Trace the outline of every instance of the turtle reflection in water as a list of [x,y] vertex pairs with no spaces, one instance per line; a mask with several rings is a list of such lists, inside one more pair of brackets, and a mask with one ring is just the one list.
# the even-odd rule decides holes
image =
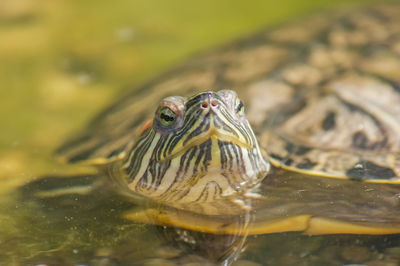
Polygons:
[[[241,235],[299,231],[309,234],[400,234],[400,88],[400,5],[389,5],[313,16],[296,24],[291,24],[252,36],[195,59],[126,96],[103,113],[78,137],[62,146],[57,153],[68,162],[85,162],[98,166],[108,178],[108,186],[129,197],[152,200],[159,205],[127,213],[125,217],[134,221],[182,228],[215,234]],[[52,189],[38,193],[41,197],[52,196]],[[162,102],[155,107],[158,98]],[[200,92],[209,89],[217,91]]]

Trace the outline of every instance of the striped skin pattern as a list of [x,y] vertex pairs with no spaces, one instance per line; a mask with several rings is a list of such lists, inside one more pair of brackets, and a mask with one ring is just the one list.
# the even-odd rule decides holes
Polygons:
[[[180,97],[169,97],[163,100],[155,114],[152,124],[139,135],[137,140],[127,155],[123,164],[126,185],[132,191],[168,204],[195,203],[212,202],[221,197],[245,190],[255,185],[266,176],[270,167],[269,163],[262,156],[255,136],[243,112],[243,105],[234,91],[223,90],[218,92],[205,92],[187,99]],[[176,115],[171,125],[165,126],[160,115],[160,110],[165,110],[166,107]]]

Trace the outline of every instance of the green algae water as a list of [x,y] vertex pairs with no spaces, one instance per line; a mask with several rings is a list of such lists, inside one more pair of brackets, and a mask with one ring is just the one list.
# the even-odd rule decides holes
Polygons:
[[[55,148],[87,123],[101,110],[127,91],[199,52],[281,22],[310,13],[358,4],[354,1],[282,1],[278,3],[263,1],[205,1],[193,3],[185,1],[101,1],[1,0],[0,7],[0,117],[1,125],[0,150],[0,265],[33,265],[37,264],[58,265],[155,265],[201,263],[210,263],[204,256],[211,248],[180,247],[179,238],[184,236],[185,232],[175,233],[163,228],[129,222],[121,218],[121,214],[132,206],[121,199],[108,197],[106,192],[95,198],[90,196],[66,197],[57,202],[47,199],[40,201],[22,201],[21,193],[30,194],[35,187],[27,185],[28,190],[15,190],[41,177],[64,176],[91,173],[93,169],[78,165],[63,165],[52,156]],[[398,236],[370,237],[333,236],[309,237],[294,232],[277,235],[250,237],[240,263],[257,263],[261,265],[296,264],[311,265],[373,262],[377,265],[394,265],[400,256]],[[226,239],[213,239],[205,242],[207,247]]]

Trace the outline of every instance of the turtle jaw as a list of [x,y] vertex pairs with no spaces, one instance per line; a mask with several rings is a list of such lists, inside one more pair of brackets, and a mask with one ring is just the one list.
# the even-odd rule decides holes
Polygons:
[[183,145],[175,149],[169,154],[163,158],[158,161],[160,163],[171,160],[180,156],[189,150],[196,146],[206,143],[208,141],[212,141],[230,143],[237,146],[248,150],[252,150],[252,146],[247,143],[234,136],[222,133],[213,127],[208,131],[190,140]]

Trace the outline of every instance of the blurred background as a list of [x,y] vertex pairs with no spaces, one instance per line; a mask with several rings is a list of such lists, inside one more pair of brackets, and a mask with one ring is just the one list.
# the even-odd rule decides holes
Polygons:
[[0,170],[1,194],[43,173],[65,171],[64,166],[57,164],[52,157],[52,152],[57,145],[86,123],[100,110],[112,102],[121,92],[155,76],[197,52],[254,32],[262,28],[314,12],[373,1],[319,0],[300,1],[296,0],[264,1],[220,0],[187,1],[183,0],[156,1],[120,0],[114,1],[100,0],[0,0]]

